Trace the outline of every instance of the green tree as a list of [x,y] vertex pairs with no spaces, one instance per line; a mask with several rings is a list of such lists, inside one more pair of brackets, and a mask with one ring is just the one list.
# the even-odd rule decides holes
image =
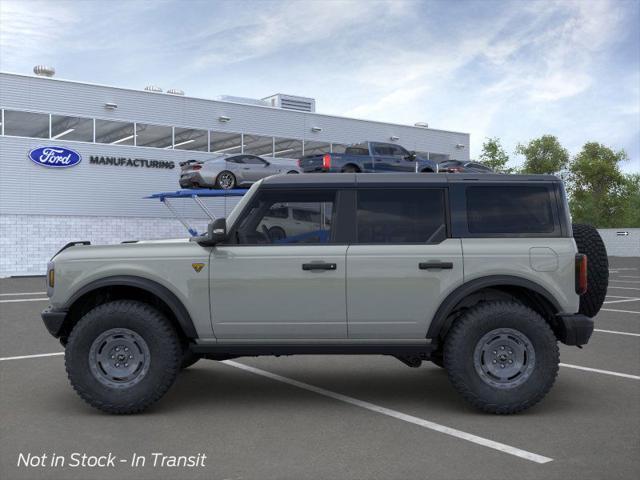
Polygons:
[[597,227],[619,227],[628,220],[632,222],[634,214],[631,210],[634,189],[639,184],[633,177],[629,178],[624,176],[620,170],[619,163],[628,159],[624,150],[616,151],[596,142],[590,142],[585,144],[579,154],[575,156],[569,167],[568,185],[570,193],[570,206],[574,223],[590,223]]
[[509,156],[505,151],[501,144],[500,139],[496,137],[486,138],[483,144],[482,152],[479,158],[484,165],[491,168],[495,171],[501,173],[512,173],[514,169],[505,167],[509,160]]
[[622,220],[619,226],[621,227],[634,228],[640,228],[640,174],[637,173],[625,175],[625,183],[623,197],[624,195]]
[[527,145],[518,144],[516,148],[516,154],[524,155],[525,161],[521,173],[532,174],[559,174],[565,170],[569,162],[569,152],[563,147],[555,136],[551,135],[544,135],[539,138],[533,139]]

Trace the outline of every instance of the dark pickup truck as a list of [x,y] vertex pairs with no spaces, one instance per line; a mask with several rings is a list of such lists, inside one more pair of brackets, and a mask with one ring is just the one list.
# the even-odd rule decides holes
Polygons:
[[438,172],[438,163],[433,161],[416,156],[415,152],[410,152],[401,146],[395,144],[375,142],[365,142],[348,146],[343,154],[333,153],[328,153],[305,156],[299,160],[298,165],[304,173],[323,172],[358,172],[379,173],[402,172]]

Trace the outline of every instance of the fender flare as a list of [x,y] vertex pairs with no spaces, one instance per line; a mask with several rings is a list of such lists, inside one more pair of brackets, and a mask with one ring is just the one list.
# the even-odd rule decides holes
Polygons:
[[169,308],[175,317],[185,336],[189,338],[197,338],[197,333],[190,315],[184,305],[173,292],[164,286],[152,280],[142,277],[127,275],[120,275],[102,278],[91,282],[85,285],[73,294],[65,304],[64,309],[70,309],[75,302],[85,295],[98,289],[111,286],[125,286],[138,288],[146,291],[162,300]]
[[447,319],[457,304],[466,297],[484,288],[502,286],[513,286],[525,288],[534,292],[540,295],[551,304],[557,314],[561,309],[559,304],[550,292],[538,284],[530,280],[521,277],[506,275],[493,275],[472,280],[461,285],[448,295],[440,305],[434,316],[427,333],[427,338],[433,339],[437,339],[443,331],[447,332],[452,321]]

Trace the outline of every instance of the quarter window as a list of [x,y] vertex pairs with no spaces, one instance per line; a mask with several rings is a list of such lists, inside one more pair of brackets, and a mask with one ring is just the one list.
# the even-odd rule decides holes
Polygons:
[[378,189],[376,190],[359,190],[357,194],[357,235],[358,243],[364,244],[371,243],[393,244],[414,243],[438,243],[446,238],[446,222],[444,196],[444,189]]
[[479,186],[466,188],[467,214],[469,233],[507,234],[512,233],[552,233],[555,229],[550,195],[547,187],[537,186]]
[[332,227],[334,212],[335,191],[321,191],[294,192],[280,191],[267,191],[260,194],[258,199],[252,203],[240,221],[235,240],[240,244],[323,244],[332,242]]

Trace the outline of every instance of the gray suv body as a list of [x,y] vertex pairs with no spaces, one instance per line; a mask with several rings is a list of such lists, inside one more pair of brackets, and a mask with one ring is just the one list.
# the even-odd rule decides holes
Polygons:
[[[587,259],[576,244],[561,181],[551,176],[371,174],[344,174],[276,176],[255,183],[227,218],[211,222],[207,234],[189,241],[129,243],[111,246],[73,245],[57,254],[49,264],[48,283],[51,305],[42,315],[48,330],[66,346],[67,369],[73,386],[88,403],[108,412],[131,413],[143,410],[166,392],[179,370],[202,358],[219,360],[242,356],[304,354],[390,354],[414,368],[426,359],[446,368],[453,385],[469,402],[487,412],[514,413],[535,404],[551,388],[559,366],[558,341],[571,345],[587,344],[603,298],[587,297]],[[314,211],[301,226],[282,222],[283,234],[271,235],[269,219],[284,208]],[[597,268],[602,252],[598,244],[592,250]]]

